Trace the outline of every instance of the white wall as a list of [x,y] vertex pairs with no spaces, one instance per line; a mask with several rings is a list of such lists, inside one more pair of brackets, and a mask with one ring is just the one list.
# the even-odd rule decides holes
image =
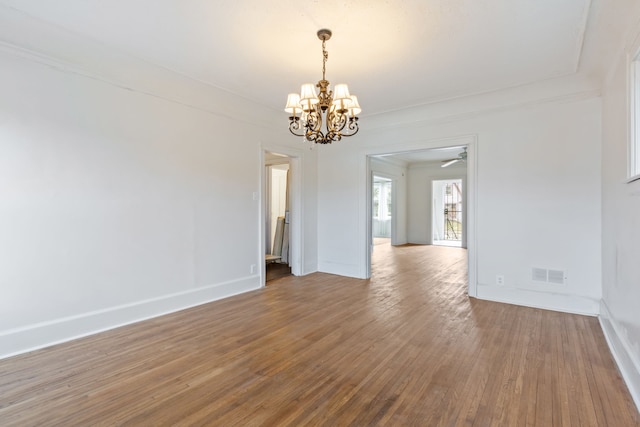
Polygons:
[[[428,145],[428,141],[477,134],[477,213],[478,297],[483,298],[581,313],[597,314],[601,295],[600,242],[600,123],[601,103],[599,97],[553,103],[536,103],[439,121],[420,121],[399,126],[362,121],[360,135],[319,151],[319,252],[319,270],[328,272],[362,277],[366,274],[362,227],[365,217],[359,208],[365,171],[361,163],[367,152],[384,148],[389,152],[395,147]],[[567,285],[539,285],[530,280],[531,267],[565,269],[570,273]],[[505,286],[500,287],[495,284],[497,274],[505,275]]]
[[[628,40],[618,40],[619,47],[625,47],[615,63],[611,64],[611,74],[604,91],[603,105],[602,178],[602,209],[603,223],[602,236],[603,294],[601,312],[601,323],[617,362],[638,407],[640,408],[640,222],[640,181],[626,183],[628,118],[627,99],[628,95],[626,54],[633,55],[640,39],[639,29],[635,26]],[[636,22],[640,15],[636,9],[632,22]]]
[[[263,251],[260,245],[260,200],[254,200],[253,193],[260,194],[262,143],[300,145],[286,130],[286,117],[241,101],[229,102],[230,96],[203,86],[191,92],[199,98],[189,105],[189,90],[182,94],[179,102],[160,93],[144,94],[134,88],[123,89],[96,76],[86,76],[60,66],[33,61],[28,55],[17,55],[0,49],[0,240],[0,357],[79,336],[260,287],[260,276],[251,273],[250,266],[263,264]],[[300,153],[303,172],[303,208],[315,213],[316,151]],[[316,227],[314,214],[304,218],[305,274],[315,270]],[[228,111],[244,111],[280,124],[281,131],[254,125],[214,111],[216,95]]]
[[[421,244],[431,244],[433,239],[432,226],[433,221],[432,190],[434,180],[457,179],[463,179],[463,191],[466,195],[467,188],[466,175],[466,167],[464,163],[459,162],[445,168],[440,167],[440,164],[434,164],[430,162],[411,164],[408,171],[409,204],[408,213],[408,239],[409,243]],[[466,236],[463,235],[462,246],[466,248]],[[466,197],[463,197],[463,204],[466,211]]]

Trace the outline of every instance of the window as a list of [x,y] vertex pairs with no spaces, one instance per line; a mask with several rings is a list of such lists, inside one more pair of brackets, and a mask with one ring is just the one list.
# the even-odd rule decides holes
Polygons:
[[393,184],[389,181],[389,182],[385,183],[385,193],[386,191],[385,200],[387,205],[385,214],[386,214],[387,219],[391,217],[392,209],[392,195],[391,193],[392,189],[391,184]]
[[391,218],[392,206],[392,197],[391,193],[392,189],[392,182],[383,178],[375,177],[378,181],[373,183],[373,217],[382,219],[383,220],[387,220]]
[[374,238],[391,238],[391,223],[392,201],[392,182],[390,179],[378,176],[373,176],[372,207],[372,233]]
[[372,210],[374,219],[379,217],[380,201],[380,187],[379,183],[374,183],[373,190],[373,206]]
[[629,182],[640,179],[640,49],[630,62],[629,73],[630,78],[629,81],[630,90],[629,97],[630,102],[629,109],[629,123],[630,127],[629,131],[628,154],[628,170],[627,177]]

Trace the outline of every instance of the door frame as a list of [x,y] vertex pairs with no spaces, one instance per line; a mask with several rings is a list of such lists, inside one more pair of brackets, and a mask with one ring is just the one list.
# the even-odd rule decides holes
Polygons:
[[415,143],[395,145],[391,151],[389,145],[384,148],[372,148],[360,151],[361,184],[359,188],[359,201],[360,212],[359,217],[365,220],[360,222],[358,233],[361,244],[361,254],[362,278],[371,278],[371,253],[373,244],[372,237],[372,178],[371,157],[387,154],[396,154],[440,148],[467,146],[467,204],[466,209],[468,277],[468,295],[472,297],[477,296],[477,153],[478,138],[476,134],[437,139]]
[[278,146],[273,144],[261,144],[259,156],[260,163],[259,186],[259,208],[258,245],[259,249],[258,256],[260,263],[260,283],[263,288],[266,283],[265,249],[266,241],[266,212],[268,200],[268,191],[266,186],[268,182],[265,154],[268,152],[275,153],[288,157],[291,176],[289,184],[290,232],[289,246],[290,250],[289,264],[293,275],[298,276],[303,275],[304,256],[303,245],[304,239],[302,221],[303,216],[302,191],[303,173],[302,162],[303,152],[289,147]]

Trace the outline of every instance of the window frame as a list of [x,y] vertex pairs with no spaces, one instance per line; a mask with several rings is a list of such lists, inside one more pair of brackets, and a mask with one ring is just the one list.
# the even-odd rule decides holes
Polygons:
[[629,57],[628,65],[629,79],[629,88],[628,92],[629,100],[629,134],[627,152],[627,167],[626,182],[629,183],[640,179],[640,45],[634,51],[634,55]]

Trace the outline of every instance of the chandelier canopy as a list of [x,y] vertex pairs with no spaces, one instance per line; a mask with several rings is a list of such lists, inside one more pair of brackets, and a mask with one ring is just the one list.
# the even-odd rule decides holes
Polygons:
[[[356,95],[350,95],[347,84],[337,84],[333,91],[329,90],[330,82],[326,80],[326,64],[328,57],[325,42],[331,38],[332,32],[327,29],[322,29],[317,32],[318,37],[322,42],[323,63],[322,72],[322,79],[317,84],[307,83],[302,85],[300,94],[294,93],[289,94],[285,110],[289,115],[289,131],[296,136],[302,136],[308,141],[322,144],[326,144],[336,141],[340,141],[342,137],[352,136],[358,132],[359,128],[357,115],[361,112]],[[316,86],[321,92],[316,92]]]

